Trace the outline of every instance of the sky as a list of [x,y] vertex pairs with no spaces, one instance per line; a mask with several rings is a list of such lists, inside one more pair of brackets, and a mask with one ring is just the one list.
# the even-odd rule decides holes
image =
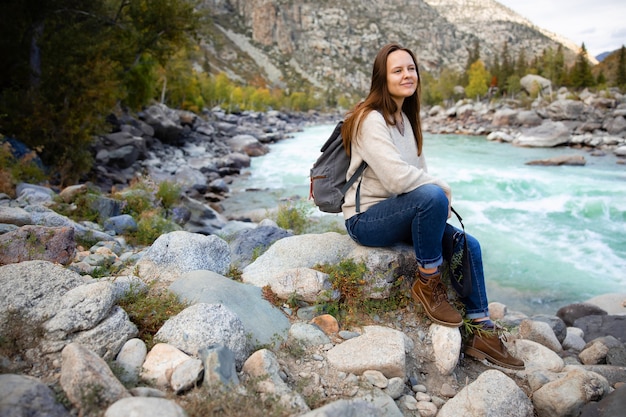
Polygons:
[[496,0],[540,27],[569,39],[579,46],[584,42],[589,55],[594,57],[604,52],[613,51],[626,44],[626,0]]

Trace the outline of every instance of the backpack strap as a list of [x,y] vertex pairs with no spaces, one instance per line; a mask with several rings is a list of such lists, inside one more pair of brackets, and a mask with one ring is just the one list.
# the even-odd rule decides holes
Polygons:
[[[458,294],[463,298],[468,297],[472,290],[472,284],[468,245],[463,222],[461,217],[455,209],[451,206],[451,211],[455,214],[462,228],[462,244],[463,246],[461,250],[461,266],[462,282],[458,282],[453,275],[450,278],[451,284]],[[443,247],[444,257],[450,264],[454,250],[454,242],[451,240],[444,243]],[[449,264],[450,271],[452,271],[451,265]]]
[[[364,160],[359,167],[342,188],[341,192],[344,196],[348,190],[354,183],[356,179],[360,177],[367,166],[367,164]],[[360,189],[362,177],[357,187],[356,196],[356,212],[359,213],[360,211]]]

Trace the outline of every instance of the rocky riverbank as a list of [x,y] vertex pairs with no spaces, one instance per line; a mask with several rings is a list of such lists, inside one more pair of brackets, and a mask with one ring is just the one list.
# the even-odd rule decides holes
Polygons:
[[[393,294],[406,293],[416,271],[410,247],[363,248],[339,233],[295,235],[267,219],[255,222],[232,219],[218,204],[229,193],[228,184],[254,156],[267,152],[269,143],[287,138],[308,123],[332,123],[339,115],[289,115],[282,112],[226,114],[216,109],[200,116],[155,105],[136,117],[121,115],[110,119],[114,131],[99,138],[93,149],[98,163],[93,180],[102,190],[123,189],[139,175],[158,181],[170,180],[185,186],[182,202],[172,210],[179,230],[162,234],[150,247],[132,246],[124,235],[137,220],[121,213],[121,203],[104,195],[97,200],[98,222],[76,222],[50,208],[59,199],[70,205],[84,192],[84,184],[61,190],[27,184],[18,185],[15,196],[0,197],[0,323],[1,335],[0,415],[66,416],[70,415],[145,416],[216,415],[198,408],[198,398],[226,396],[229,403],[251,404],[245,415],[264,415],[266,405],[275,415],[322,416],[534,416],[615,415],[626,407],[626,294],[611,294],[561,308],[552,315],[527,316],[493,300],[490,306],[493,317],[509,329],[506,342],[512,352],[526,363],[524,372],[493,369],[462,354],[464,331],[431,324],[413,302],[345,326],[315,306],[334,297],[329,276],[315,266],[351,259],[367,266],[362,282],[365,297],[385,301]],[[568,128],[568,139],[558,145],[587,147],[595,153],[614,152],[620,161],[624,147],[626,105],[622,96],[589,98],[573,105],[565,96],[543,108],[539,100],[532,110],[515,110],[512,102],[492,105],[460,102],[447,109],[430,108],[423,118],[428,132],[480,134],[522,146],[555,146],[554,124]],[[130,293],[146,294],[167,289],[190,305],[164,323],[156,335],[158,343],[148,346],[119,302]],[[95,279],[103,271],[117,271]]]
[[[0,312],[3,340],[0,411],[2,415],[66,416],[71,415],[156,416],[208,415],[198,409],[198,396],[228,395],[228,401],[260,403],[283,410],[274,415],[325,416],[363,415],[378,416],[485,416],[497,409],[497,416],[554,416],[589,415],[612,416],[616,410],[623,410],[626,386],[626,295],[609,295],[564,307],[553,315],[524,316],[496,302],[490,304],[493,317],[511,329],[506,341],[511,351],[525,362],[525,371],[496,370],[462,355],[463,331],[431,324],[413,303],[349,326],[341,326],[333,317],[317,311],[315,304],[331,295],[329,276],[313,268],[318,264],[336,264],[348,258],[365,263],[368,272],[361,279],[367,296],[385,300],[394,289],[406,292],[415,270],[411,247],[365,248],[334,232],[293,236],[269,221],[225,234],[225,238],[181,231],[164,234],[149,247],[138,251],[127,248],[120,237],[102,241],[87,250],[75,252],[74,229],[71,220],[66,226],[32,225],[4,234],[1,245],[21,244],[30,260],[0,266]],[[159,342],[150,349],[137,335],[137,328],[119,303],[126,293],[150,291],[167,288],[191,305],[165,322],[154,337]],[[96,279],[78,272],[99,262],[122,267],[117,274]],[[28,207],[22,211],[2,205],[0,220],[32,223]],[[233,264],[242,270],[240,281],[226,276]],[[262,242],[269,247],[260,257],[254,256]],[[276,298],[274,305],[267,300],[267,287]],[[239,410],[254,416],[254,410]]]

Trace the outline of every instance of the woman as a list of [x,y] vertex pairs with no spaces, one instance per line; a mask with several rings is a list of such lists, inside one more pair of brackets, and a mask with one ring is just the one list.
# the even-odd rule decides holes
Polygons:
[[[418,263],[418,275],[412,287],[412,297],[423,306],[426,313],[431,320],[441,325],[457,327],[463,323],[461,314],[448,302],[446,286],[441,282],[442,244],[444,234],[453,234],[459,230],[446,223],[451,211],[451,189],[446,182],[428,174],[422,148],[423,141],[420,120],[420,80],[414,52],[395,44],[383,46],[375,58],[369,95],[348,114],[341,131],[346,151],[352,156],[347,178],[351,177],[364,160],[368,165],[360,179],[347,191],[342,209],[348,234],[357,242],[365,246],[389,246],[401,242],[412,243]],[[466,309],[466,317],[481,327],[492,331],[474,333],[465,349],[466,354],[481,360],[486,359],[494,364],[513,369],[524,369],[523,362],[511,356],[497,334],[494,324],[489,317],[480,246],[475,238],[466,234],[470,255],[470,265],[472,273],[472,291],[468,297],[462,299]],[[357,186],[360,190],[357,210]]]

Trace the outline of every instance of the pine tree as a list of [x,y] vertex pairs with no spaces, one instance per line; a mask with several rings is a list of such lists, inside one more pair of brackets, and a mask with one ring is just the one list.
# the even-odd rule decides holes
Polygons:
[[463,76],[463,82],[465,85],[468,81],[468,74],[471,67],[474,63],[480,59],[480,44],[478,39],[475,39],[472,45],[472,48],[467,48],[468,58]]
[[528,65],[525,54],[525,50],[522,48],[519,53],[515,70],[515,72],[520,78],[525,76],[528,70]]
[[554,59],[552,73],[553,74],[551,80],[555,86],[560,86],[565,85],[566,81],[566,76],[565,59],[564,55],[563,46],[559,43]]
[[580,89],[588,87],[595,85],[595,80],[591,71],[590,62],[589,64],[586,48],[583,42],[575,63],[570,73],[571,77],[572,86]]
[[616,85],[621,88],[626,88],[626,49],[623,44],[620,49],[618,61],[618,65],[616,71]]
[[508,47],[508,42],[504,41],[503,48],[501,53],[500,64],[500,69],[499,84],[500,82],[499,88],[504,89],[506,86],[506,81],[514,72],[514,67],[512,59],[511,59]]

